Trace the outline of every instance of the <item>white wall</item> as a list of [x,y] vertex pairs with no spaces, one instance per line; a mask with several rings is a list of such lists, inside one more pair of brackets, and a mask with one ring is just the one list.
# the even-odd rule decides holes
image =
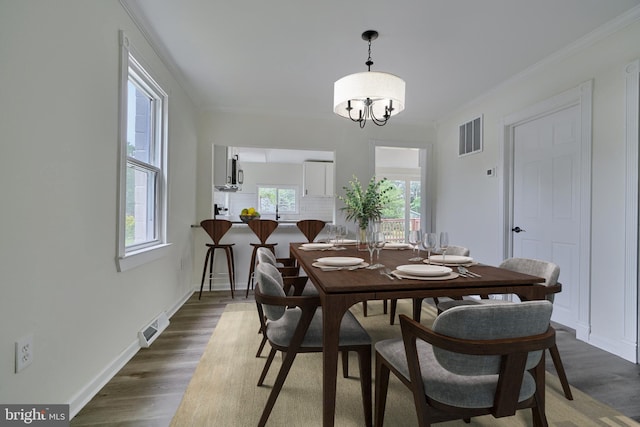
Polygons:
[[[137,332],[162,311],[174,309],[191,291],[191,224],[195,217],[195,160],[197,141],[195,108],[144,39],[117,0],[0,1],[0,56],[1,60],[0,101],[0,326],[0,403],[72,403],[72,415],[103,378],[99,375],[137,349]],[[169,165],[170,183],[168,236],[172,246],[171,256],[123,273],[116,272],[116,228],[119,52],[118,31],[124,29],[169,94]],[[34,334],[34,363],[21,372],[14,374],[14,341],[27,334]]]
[[[464,238],[463,243],[470,247],[474,256],[491,263],[498,263],[502,256],[499,216],[501,190],[498,179],[484,176],[486,169],[498,166],[497,174],[504,173],[499,167],[501,119],[589,80],[593,79],[592,238],[590,274],[591,273],[590,342],[613,353],[635,355],[635,314],[624,310],[625,228],[625,66],[640,56],[640,23],[635,23],[587,47],[542,66],[523,77],[507,83],[438,125],[437,144],[438,181],[437,186],[437,229],[447,229],[455,242]],[[484,114],[484,151],[480,154],[457,158],[458,125],[479,114]],[[450,188],[469,188],[462,197]],[[467,221],[470,214],[475,217],[475,221]]]

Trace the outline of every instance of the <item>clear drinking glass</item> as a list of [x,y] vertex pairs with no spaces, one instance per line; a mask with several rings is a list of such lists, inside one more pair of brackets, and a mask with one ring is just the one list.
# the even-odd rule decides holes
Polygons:
[[375,232],[375,239],[374,237],[377,259],[376,268],[380,268],[384,267],[384,265],[380,263],[380,251],[384,246],[386,242],[386,238],[384,233],[382,232]]
[[366,268],[370,269],[374,269],[378,267],[375,267],[373,255],[376,248],[376,243],[375,238],[376,232],[374,231],[369,231],[367,234],[367,248],[369,252],[370,256],[370,265]]
[[449,245],[449,237],[447,232],[441,232],[440,235],[440,249],[442,250],[443,260],[443,264],[445,264],[445,261],[446,251]]
[[336,235],[336,225],[332,224],[327,224],[326,227],[327,235],[328,235],[327,239],[327,243],[335,243]]
[[342,245],[347,233],[346,226],[342,225],[337,225],[336,228],[335,239],[336,237],[336,246],[338,246]]
[[409,259],[409,261],[421,261],[424,259],[420,255],[420,244],[422,240],[422,235],[421,230],[412,230],[409,234],[409,242],[412,246],[412,250],[415,255],[415,250],[418,249],[418,256],[415,256]]
[[422,244],[424,248],[427,252],[427,263],[431,265],[430,256],[431,256],[431,252],[435,249],[436,245],[436,234],[434,233],[426,233],[423,235],[423,239]]

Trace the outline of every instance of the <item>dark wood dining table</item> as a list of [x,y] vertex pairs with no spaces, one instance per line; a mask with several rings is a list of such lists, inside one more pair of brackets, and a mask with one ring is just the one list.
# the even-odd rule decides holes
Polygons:
[[[290,243],[290,253],[297,261],[319,292],[323,314],[323,427],[334,427],[335,418],[339,332],[341,320],[346,311],[354,304],[370,300],[381,300],[410,298],[414,300],[414,317],[419,315],[422,300],[431,297],[457,297],[486,294],[516,294],[523,300],[543,300],[548,294],[560,291],[560,285],[549,287],[543,285],[545,279],[479,263],[468,268],[476,273],[482,277],[458,277],[447,280],[432,280],[392,279],[382,274],[377,270],[366,269],[325,271],[312,265],[318,258],[334,256],[345,257],[358,257],[369,261],[369,252],[359,250],[355,245],[345,245],[343,250],[335,251],[305,250],[301,248],[302,243]],[[380,263],[393,270],[400,265],[412,264],[407,260],[412,257],[412,251],[384,249],[380,251]],[[536,375],[539,389],[543,391],[543,406],[544,404],[544,362],[537,368],[542,370]]]

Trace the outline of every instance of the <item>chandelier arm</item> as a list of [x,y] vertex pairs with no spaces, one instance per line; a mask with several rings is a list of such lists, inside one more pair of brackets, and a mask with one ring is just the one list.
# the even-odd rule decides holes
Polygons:
[[348,105],[347,109],[349,116],[350,120],[354,122],[358,122],[359,123],[363,121],[362,118],[362,110],[358,110],[359,112],[359,119],[355,119],[351,116],[351,112],[353,109],[351,106],[351,101],[348,101]]
[[[390,108],[385,106],[385,110],[384,119],[385,120],[379,119],[374,115],[372,105],[374,104],[371,104],[370,109],[370,115],[372,122],[379,126],[383,126],[386,124],[390,117],[390,113],[388,109],[388,108]],[[390,106],[391,104],[392,100],[391,102],[390,100]]]

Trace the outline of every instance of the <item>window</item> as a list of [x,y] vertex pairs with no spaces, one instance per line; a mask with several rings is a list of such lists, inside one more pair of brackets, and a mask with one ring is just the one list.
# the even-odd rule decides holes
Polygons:
[[478,117],[459,126],[459,156],[480,152],[482,151],[482,116]]
[[166,246],[166,177],[167,95],[137,57],[124,33],[121,33],[120,133],[120,174],[118,218],[118,270],[122,271],[163,255],[162,252],[151,253]]
[[298,214],[298,190],[297,186],[276,185],[258,185],[258,211],[262,214]]

